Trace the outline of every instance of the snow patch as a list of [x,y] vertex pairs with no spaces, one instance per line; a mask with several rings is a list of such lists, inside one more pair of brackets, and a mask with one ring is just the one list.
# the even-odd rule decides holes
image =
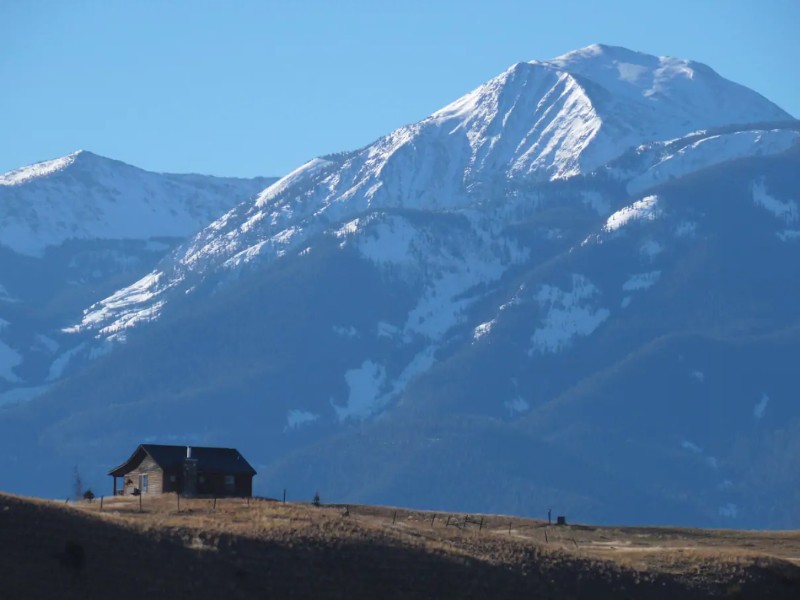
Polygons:
[[530,404],[526,400],[519,396],[518,396],[510,400],[504,401],[504,406],[508,412],[510,416],[513,416],[524,413],[530,410]]
[[647,66],[623,62],[617,62],[616,67],[618,71],[620,80],[632,83],[636,82],[648,72]]
[[355,219],[346,223],[338,229],[334,231],[335,237],[340,238],[344,238],[348,236],[353,235],[358,232],[358,226],[360,221],[359,217]]
[[5,287],[0,283],[0,302],[13,303],[18,301],[18,299],[11,296]]
[[400,329],[397,327],[387,322],[383,321],[378,321],[376,328],[376,333],[379,338],[383,337],[392,338],[396,336],[400,333]]
[[42,348],[46,351],[51,354],[55,353],[59,349],[59,345],[57,342],[46,336],[41,334],[36,334],[35,337],[36,343],[35,347]]
[[531,347],[528,352],[531,356],[537,352],[544,354],[558,352],[567,348],[576,337],[591,335],[610,314],[610,310],[603,308],[594,308],[585,304],[599,294],[599,290],[583,275],[573,273],[571,290],[565,291],[550,285],[542,286],[535,298],[541,309],[546,311],[540,327],[535,330],[531,338]]
[[334,333],[342,337],[349,338],[354,338],[358,336],[358,332],[355,327],[351,325],[347,327],[339,326],[333,326],[332,329]]
[[437,348],[435,345],[431,345],[415,355],[395,380],[390,391],[380,401],[381,406],[385,405],[390,400],[402,391],[414,378],[428,370],[435,364],[436,360],[435,355]]
[[319,419],[320,415],[308,411],[297,409],[292,409],[287,412],[287,423],[283,430],[285,431],[292,430],[311,423]]
[[588,205],[601,217],[607,216],[611,211],[611,204],[609,200],[604,197],[601,193],[594,191],[583,191],[581,195],[583,203]]
[[754,203],[770,212],[777,218],[787,223],[792,223],[797,221],[798,217],[798,206],[796,202],[792,201],[782,201],[770,195],[767,190],[763,179],[753,183],[751,189]]
[[684,439],[681,443],[682,448],[701,458],[704,464],[713,469],[718,469],[719,466],[718,461],[714,456],[705,456],[703,448],[692,442]]
[[703,449],[694,443],[688,440],[684,440],[680,443],[682,448],[691,452],[695,454],[703,454]]
[[386,370],[382,365],[375,363],[370,360],[365,360],[360,367],[346,371],[344,377],[349,389],[349,395],[345,405],[341,406],[331,402],[340,423],[349,420],[363,420],[373,415],[380,407],[377,402],[380,397],[380,392],[386,382]]
[[22,363],[22,356],[15,350],[2,341],[0,341],[0,379],[4,379],[9,382],[18,383],[22,381],[13,371],[13,369]]
[[659,242],[652,239],[647,239],[640,247],[640,254],[646,258],[652,260],[663,251],[663,246]]
[[677,225],[674,231],[676,237],[681,238],[687,238],[692,237],[695,235],[697,227],[697,223],[688,221],[683,221]]
[[763,417],[769,402],[769,398],[767,394],[762,394],[762,396],[758,403],[754,406],[753,413],[755,419],[759,420]]
[[776,234],[779,239],[783,242],[791,242],[796,241],[800,239],[800,230],[784,230]]
[[0,393],[0,406],[9,405],[26,402],[35,398],[44,393],[50,387],[47,385],[41,385],[43,386],[25,387],[16,388],[2,393]]
[[661,271],[651,271],[651,272],[635,274],[630,277],[622,286],[622,291],[635,291],[648,289],[656,283],[660,277]]
[[54,360],[49,369],[46,381],[50,382],[62,377],[66,369],[73,358],[85,349],[85,343],[83,343],[65,352]]
[[492,319],[492,320],[482,323],[475,327],[473,331],[473,339],[476,341],[489,334],[496,320]]
[[609,232],[617,231],[628,223],[639,220],[653,221],[660,216],[660,212],[658,208],[658,196],[652,195],[637,201],[630,205],[625,207],[611,215],[607,220],[603,228],[604,231]]

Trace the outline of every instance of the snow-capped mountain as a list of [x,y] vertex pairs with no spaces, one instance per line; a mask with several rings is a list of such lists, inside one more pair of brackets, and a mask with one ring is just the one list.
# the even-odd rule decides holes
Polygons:
[[0,245],[23,255],[42,256],[48,247],[57,246],[68,240],[120,239],[153,240],[160,238],[184,238],[196,232],[230,208],[234,204],[266,186],[275,179],[258,178],[254,180],[153,173],[85,151],[78,151],[69,155],[18,169],[0,175]]
[[584,520],[795,525],[789,508],[776,502],[762,522],[765,490],[779,490],[781,476],[757,471],[747,454],[769,457],[784,449],[800,413],[792,407],[786,356],[799,349],[796,302],[800,133],[798,121],[758,94],[724,79],[703,64],[592,45],[549,61],[522,62],[419,123],[400,128],[363,149],[314,159],[221,216],[164,257],[151,272],[89,307],[68,333],[87,343],[125,342],[42,398],[0,416],[0,429],[19,444],[21,423],[36,422],[38,457],[52,469],[53,449],[95,471],[104,467],[83,449],[86,438],[104,452],[146,440],[235,444],[258,462],[261,494],[288,486],[303,498],[318,489],[333,500],[399,503],[421,506],[534,514],[553,504]]
[[[300,248],[312,236],[369,211],[393,209],[440,211],[475,209],[494,201],[507,202],[508,187],[586,175],[642,144],[672,141],[691,133],[716,127],[791,120],[791,116],[758,94],[720,77],[711,68],[691,61],[651,56],[613,47],[595,45],[549,61],[518,64],[419,123],[403,127],[359,151],[310,161],[265,191],[252,203],[240,205],[207,227],[146,278],[91,309],[82,325],[110,333],[140,321],[140,312],[151,318],[176,289],[189,289],[210,270],[236,268],[257,258],[269,260]],[[679,175],[738,155],[736,139],[725,148],[718,136],[699,133],[692,137],[692,146],[678,158],[649,153],[660,158],[629,179],[636,190],[663,177]],[[760,151],[779,152],[794,144],[798,132],[754,130],[749,135],[758,139]],[[751,150],[752,140],[744,139],[744,156]]]
[[274,182],[274,178],[239,179],[153,173],[84,151],[79,151],[63,157],[16,169],[0,176],[0,356],[0,406],[39,394],[82,355],[89,357],[101,350],[64,337],[60,331],[80,308],[149,271],[169,250],[224,212]]

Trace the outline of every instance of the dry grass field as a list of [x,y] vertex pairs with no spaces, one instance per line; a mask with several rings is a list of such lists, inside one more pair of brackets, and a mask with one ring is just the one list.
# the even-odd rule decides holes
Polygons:
[[101,509],[100,500],[69,505],[0,494],[0,598],[343,598],[681,598],[800,598],[800,532],[756,532],[640,527],[549,526],[541,521],[494,515],[446,514],[370,506],[320,506],[259,500],[181,499],[179,511],[176,497],[144,498],[140,512],[138,498],[105,498]]

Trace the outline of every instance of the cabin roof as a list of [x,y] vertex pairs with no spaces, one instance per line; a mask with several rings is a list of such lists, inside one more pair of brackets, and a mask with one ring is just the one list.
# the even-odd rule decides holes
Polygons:
[[[236,449],[230,448],[206,447],[191,446],[191,458],[197,461],[197,470],[208,472],[223,472],[229,474],[244,474],[255,475],[256,471],[252,467]],[[148,444],[143,444],[138,446],[129,459],[117,467],[109,471],[109,475],[120,477],[133,470],[143,459],[145,455],[149,455],[156,464],[163,469],[181,468],[186,460],[187,446]]]

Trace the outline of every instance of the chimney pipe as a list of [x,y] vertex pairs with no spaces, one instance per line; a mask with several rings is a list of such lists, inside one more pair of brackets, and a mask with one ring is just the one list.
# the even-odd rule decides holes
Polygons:
[[186,457],[187,459],[191,459],[192,457],[192,448],[189,446],[187,446],[186,449]]

